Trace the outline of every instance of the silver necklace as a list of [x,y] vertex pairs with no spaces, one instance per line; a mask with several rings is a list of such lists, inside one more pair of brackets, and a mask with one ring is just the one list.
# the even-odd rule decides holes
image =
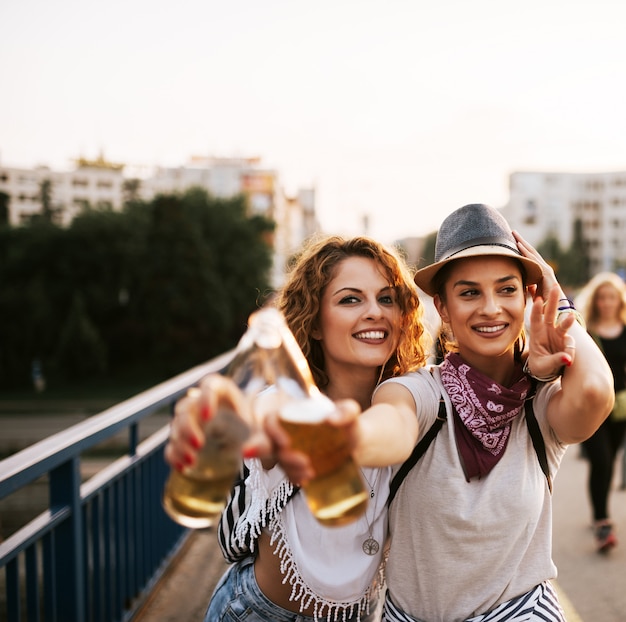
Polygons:
[[[372,556],[379,552],[380,546],[379,542],[373,537],[373,524],[369,522],[367,515],[367,511],[366,509],[365,517],[368,529],[368,538],[362,543],[362,549],[365,554]],[[380,473],[380,469],[376,469],[376,476],[373,484],[370,483],[362,469],[361,470],[362,474],[370,489],[370,499],[374,499],[375,495],[375,487]],[[374,508],[373,517],[375,516],[376,508],[376,503],[374,500],[373,504]]]
[[374,498],[375,494],[375,486],[377,482],[380,471],[378,468],[375,480],[373,485],[370,483],[363,470],[361,468],[361,472],[365,480],[370,488],[370,498]]

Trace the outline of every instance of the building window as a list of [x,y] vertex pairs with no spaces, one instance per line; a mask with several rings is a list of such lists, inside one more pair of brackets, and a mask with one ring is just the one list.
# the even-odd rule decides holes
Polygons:
[[535,201],[531,199],[528,199],[524,208],[523,222],[527,225],[531,225],[536,224],[537,214],[537,206]]

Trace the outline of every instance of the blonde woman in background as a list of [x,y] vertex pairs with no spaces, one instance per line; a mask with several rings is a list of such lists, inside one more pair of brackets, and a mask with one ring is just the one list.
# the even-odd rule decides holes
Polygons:
[[[580,293],[576,300],[576,305],[581,311],[586,322],[588,332],[594,337],[601,347],[613,374],[615,391],[624,390],[626,385],[626,284],[616,273],[604,272],[593,277]],[[623,443],[626,431],[626,420],[617,420],[612,413],[591,437],[583,442],[584,453],[589,462],[588,489],[592,508],[597,551],[604,554],[617,545],[615,527],[610,518],[609,500],[617,452]]]

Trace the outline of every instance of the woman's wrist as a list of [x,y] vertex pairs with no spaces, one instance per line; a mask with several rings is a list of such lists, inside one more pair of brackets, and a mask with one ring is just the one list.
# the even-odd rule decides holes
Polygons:
[[538,376],[533,373],[530,368],[528,362],[528,357],[523,366],[523,372],[530,376],[532,378],[539,382],[545,382],[543,383],[551,382],[557,379],[562,376],[564,372],[565,366],[563,366],[558,370],[554,373],[547,376]]

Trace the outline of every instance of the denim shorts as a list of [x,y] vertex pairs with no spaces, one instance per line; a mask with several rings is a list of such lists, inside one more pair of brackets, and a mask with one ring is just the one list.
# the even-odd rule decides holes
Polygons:
[[[263,594],[258,586],[254,571],[254,559],[250,557],[230,567],[219,581],[213,594],[204,618],[204,622],[315,622],[315,617],[298,614],[276,605]],[[367,615],[363,614],[360,622],[369,622],[374,620],[373,614]],[[356,622],[357,616],[346,617],[346,622]],[[326,622],[326,615],[322,615],[317,622]],[[373,601],[371,605],[372,611],[376,608]]]

